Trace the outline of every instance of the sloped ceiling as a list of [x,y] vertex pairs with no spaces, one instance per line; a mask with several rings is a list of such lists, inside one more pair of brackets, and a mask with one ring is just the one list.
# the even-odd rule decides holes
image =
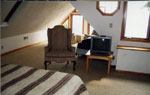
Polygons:
[[[15,5],[16,1],[9,3],[11,2],[4,1],[2,3],[1,1],[1,6],[2,10],[1,14],[2,16],[1,21],[4,21],[5,18],[14,5]],[[6,8],[6,6],[7,6],[7,7]]]
[[[16,11],[12,17],[11,16],[9,23],[8,21],[9,26],[7,27],[3,27],[2,30],[2,38],[5,38],[27,33],[36,32],[42,30],[44,30],[50,27],[50,28],[56,25],[61,23],[69,14],[74,8],[70,3],[65,1],[66,2],[56,2],[58,1],[49,2],[43,1],[45,2],[36,2],[32,1],[34,2],[23,2]],[[2,10],[4,10],[6,9],[4,8],[8,6],[5,6]],[[11,3],[10,1],[9,3]]]

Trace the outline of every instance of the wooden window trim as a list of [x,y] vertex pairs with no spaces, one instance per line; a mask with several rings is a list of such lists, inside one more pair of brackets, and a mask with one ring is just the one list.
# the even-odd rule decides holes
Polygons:
[[[63,25],[68,19],[69,21],[69,16],[66,17],[68,18],[65,18],[61,24]],[[69,26],[69,22],[68,20],[68,24]]]
[[[73,15],[80,15],[80,13],[75,11],[76,12],[73,12],[71,13],[69,19],[70,17],[69,21],[70,19],[69,23],[70,22],[69,26],[70,25],[69,29],[70,27],[72,30],[72,26],[73,18],[72,20]],[[83,22],[82,27],[82,34],[84,34],[84,19],[83,17],[82,24]]]
[[80,15],[80,13],[78,11],[77,13],[75,9],[71,14],[70,12],[69,19],[69,28],[73,29],[72,28],[72,16],[75,15]]
[[145,38],[130,38],[124,37],[125,31],[126,20],[127,14],[127,3],[128,2],[124,1],[123,10],[123,17],[122,22],[121,35],[121,39],[119,40],[127,41],[140,42],[145,42],[150,43],[150,16],[149,19],[149,23],[147,32],[148,32],[147,34],[147,38],[143,39]]
[[87,31],[88,36],[90,33],[90,24],[88,22]]
[[80,13],[73,12],[71,13],[69,19],[70,17],[69,21],[70,19],[69,23],[70,21],[70,27],[72,30],[72,24],[73,18],[72,20],[73,15],[80,15]]
[[107,16],[113,16],[120,8],[120,1],[118,1],[118,7],[117,8],[114,12],[110,13],[104,13],[99,7],[99,5],[100,1],[97,1],[96,4],[96,8],[102,15]]
[[[79,15],[81,14],[77,11],[75,10],[77,9],[74,9],[61,23],[62,26],[68,19],[68,24],[69,28],[73,29],[72,28],[72,15]],[[87,34],[89,35],[90,28],[90,24],[88,24],[87,29]],[[83,17],[83,27],[82,34],[84,34],[84,23],[85,19]]]
[[[69,19],[69,14],[61,23],[62,26],[66,21],[66,20],[70,20]],[[70,13],[76,12],[76,9],[75,9]],[[68,25],[69,25],[69,21],[68,21]]]
[[83,21],[82,24],[83,22],[82,27],[82,34],[84,34],[84,25],[85,19],[83,17]]

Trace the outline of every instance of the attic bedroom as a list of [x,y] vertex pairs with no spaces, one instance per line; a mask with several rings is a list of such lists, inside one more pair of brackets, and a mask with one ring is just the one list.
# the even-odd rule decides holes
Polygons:
[[142,1],[82,1],[45,1],[27,0],[13,1],[2,0],[0,3],[1,9],[0,13],[1,49],[1,94],[4,95],[150,95],[150,3],[148,0]]

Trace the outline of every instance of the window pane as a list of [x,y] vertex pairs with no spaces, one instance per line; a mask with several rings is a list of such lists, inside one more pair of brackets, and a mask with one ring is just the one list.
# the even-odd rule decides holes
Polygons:
[[149,2],[147,1],[128,1],[127,10],[126,26],[125,29],[125,37],[130,38],[146,38],[147,36],[148,23],[149,17],[149,13],[150,13],[148,9],[148,8],[145,7],[145,5]]
[[82,35],[83,25],[83,16],[77,15],[73,15],[72,20],[73,20],[72,23],[73,27],[72,25],[72,31],[73,33],[78,35]]
[[91,35],[94,29],[90,24],[90,33],[89,34]]
[[100,1],[99,6],[101,10],[105,13],[112,13],[117,9],[118,5],[118,1]]

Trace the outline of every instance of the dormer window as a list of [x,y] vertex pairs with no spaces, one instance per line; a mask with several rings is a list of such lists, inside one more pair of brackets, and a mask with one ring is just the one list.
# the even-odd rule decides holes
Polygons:
[[99,12],[103,15],[108,16],[113,16],[120,8],[120,2],[118,1],[97,1],[97,6],[96,7]]
[[150,3],[147,1],[127,1],[129,2],[124,2],[123,17],[122,23],[122,27],[121,40],[129,41],[144,42],[150,42],[150,13],[149,6],[146,6]]

